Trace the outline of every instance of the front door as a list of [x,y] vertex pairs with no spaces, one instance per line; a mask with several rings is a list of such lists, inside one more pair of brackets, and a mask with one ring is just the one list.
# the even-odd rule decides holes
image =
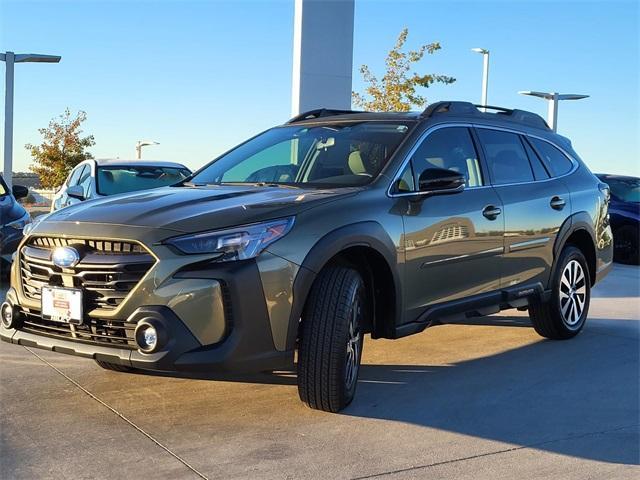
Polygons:
[[[422,142],[414,152],[403,178],[416,180],[424,170],[431,168],[444,168],[463,173],[466,178],[465,189],[460,193],[433,195],[420,198],[405,196],[399,198],[404,220],[405,278],[404,298],[406,315],[405,322],[413,321],[430,305],[458,299],[499,289],[501,274],[501,255],[503,251],[503,217],[501,213],[502,206],[498,195],[485,179],[470,131],[467,127],[450,126],[433,130]],[[412,188],[407,180],[404,188]]]

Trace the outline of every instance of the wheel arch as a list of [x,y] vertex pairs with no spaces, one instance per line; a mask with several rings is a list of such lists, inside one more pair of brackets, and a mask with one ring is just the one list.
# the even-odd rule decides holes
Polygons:
[[305,258],[293,285],[293,303],[287,333],[287,351],[295,348],[300,320],[308,295],[318,274],[326,266],[336,262],[353,266],[362,275],[370,295],[373,293],[373,324],[371,328],[373,337],[385,337],[390,336],[400,314],[401,304],[401,288],[397,268],[397,248],[383,227],[378,222],[360,222],[334,230],[323,237],[314,245]]
[[558,234],[554,247],[554,261],[550,278],[554,278],[555,271],[558,267],[557,260],[563,249],[568,245],[572,245],[581,250],[586,259],[590,277],[591,287],[595,284],[597,271],[596,244],[595,235],[592,221],[587,212],[579,212],[569,217],[562,226]]

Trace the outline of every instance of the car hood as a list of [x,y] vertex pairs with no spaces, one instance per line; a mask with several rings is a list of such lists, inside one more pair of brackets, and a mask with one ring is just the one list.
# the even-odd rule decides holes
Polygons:
[[355,194],[361,188],[318,189],[254,186],[217,186],[200,187],[167,187],[107,197],[80,203],[51,213],[44,222],[64,222],[123,225],[141,227],[161,228],[181,232],[196,232],[250,223],[291,215],[313,206],[345,196]]
[[611,201],[609,209],[610,213],[619,214],[629,217],[632,217],[636,219],[640,219],[640,203],[633,202],[629,202]]

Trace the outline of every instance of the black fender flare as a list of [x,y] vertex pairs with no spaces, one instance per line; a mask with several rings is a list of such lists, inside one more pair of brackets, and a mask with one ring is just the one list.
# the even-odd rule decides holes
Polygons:
[[293,288],[293,303],[288,324],[286,349],[291,351],[295,348],[298,330],[298,326],[307,297],[317,275],[326,264],[339,253],[350,247],[361,246],[369,247],[377,251],[385,259],[392,274],[396,298],[396,310],[395,315],[397,320],[401,307],[401,287],[396,266],[397,262],[397,248],[388,234],[378,222],[367,221],[348,225],[331,231],[319,240],[310,250],[304,260],[294,281]]
[[596,243],[593,222],[591,218],[587,212],[583,211],[575,213],[568,217],[562,225],[556,237],[553,252],[554,259],[551,271],[549,277],[549,281],[553,278],[556,272],[557,266],[556,260],[564,247],[569,237],[576,231],[583,230],[588,233],[595,247]]

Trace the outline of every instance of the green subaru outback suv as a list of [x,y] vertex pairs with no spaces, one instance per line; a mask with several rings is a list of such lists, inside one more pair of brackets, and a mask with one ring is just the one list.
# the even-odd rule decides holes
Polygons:
[[52,213],[25,235],[11,271],[11,287],[2,308],[1,339],[17,344],[86,357],[111,370],[240,372],[293,369],[296,350],[299,395],[310,407],[335,412],[352,402],[357,384],[364,336],[394,339],[420,332],[431,325],[460,317],[486,315],[510,308],[528,309],[535,330],[546,338],[567,339],[581,332],[587,316],[591,287],[609,271],[612,259],[612,241],[608,218],[608,187],[597,179],[582,162],[567,139],[552,132],[541,117],[525,111],[494,108],[485,113],[467,102],[438,102],[421,113],[373,113],[327,110],[310,111],[252,138],[219,157],[178,185],[89,201]]

